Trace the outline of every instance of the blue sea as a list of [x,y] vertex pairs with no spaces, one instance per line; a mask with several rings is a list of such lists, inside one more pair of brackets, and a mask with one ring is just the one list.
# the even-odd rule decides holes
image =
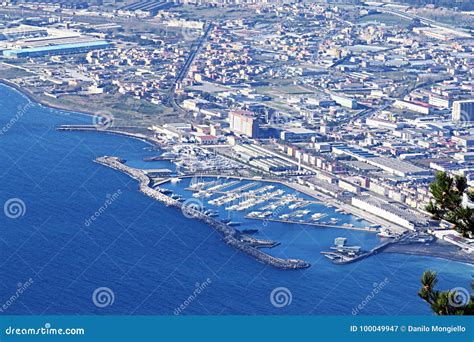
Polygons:
[[[163,163],[143,163],[143,157],[156,155],[145,142],[129,138],[101,133],[56,131],[60,124],[90,124],[93,120],[87,116],[50,109],[31,102],[19,92],[2,85],[0,89],[0,203],[2,207],[13,200],[19,205],[16,212],[0,212],[0,314],[44,315],[55,314],[183,315],[338,315],[431,315],[430,308],[417,296],[423,271],[429,269],[439,272],[439,288],[469,287],[474,268],[465,264],[435,258],[383,253],[353,264],[341,266],[334,265],[319,253],[332,247],[335,237],[347,237],[349,243],[369,248],[380,242],[373,233],[277,223],[241,220],[244,228],[258,228],[257,237],[275,240],[282,244],[268,252],[276,256],[305,259],[313,265],[308,269],[292,271],[276,269],[260,263],[223,243],[219,235],[203,223],[184,217],[178,209],[166,207],[137,191],[137,182],[126,175],[93,162],[96,157],[106,155],[122,157],[131,166],[166,167]],[[102,306],[93,293],[102,288],[107,288],[108,301]],[[174,192],[186,194],[186,183],[167,184]],[[285,301],[281,306],[270,294],[283,288]],[[358,223],[350,217],[346,217],[347,222]]]

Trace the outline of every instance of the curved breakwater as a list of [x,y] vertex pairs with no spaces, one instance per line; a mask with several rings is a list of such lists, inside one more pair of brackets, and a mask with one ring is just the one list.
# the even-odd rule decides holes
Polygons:
[[[242,234],[235,229],[213,218],[206,215],[200,211],[195,209],[167,196],[161,192],[150,187],[150,179],[142,170],[133,168],[128,166],[118,157],[98,157],[95,162],[120,171],[139,181],[139,190],[146,195],[169,206],[176,207],[194,218],[204,222],[212,227],[223,236],[223,240],[229,245],[240,250],[253,257],[258,261],[282,269],[300,269],[310,267],[310,263],[297,259],[284,259],[275,257],[263,252],[254,245],[259,245],[258,241],[248,237],[244,239]],[[270,245],[268,241],[263,241],[261,247]]]

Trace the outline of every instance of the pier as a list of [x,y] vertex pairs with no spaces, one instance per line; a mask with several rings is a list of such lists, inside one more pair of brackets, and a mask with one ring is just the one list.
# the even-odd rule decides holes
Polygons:
[[298,224],[311,226],[323,228],[333,228],[353,230],[364,231],[368,232],[377,233],[379,229],[368,227],[354,227],[339,225],[335,225],[315,222],[309,221],[297,221],[280,219],[272,218],[265,218],[253,216],[248,216],[248,214],[245,218],[264,221],[273,222],[277,222],[291,224]]
[[100,132],[125,136],[141,140],[155,146],[160,146],[160,141],[153,137],[144,133],[140,132],[137,127],[114,127],[112,128],[102,127],[95,125],[62,125],[56,128],[57,131],[81,131]]
[[242,234],[237,230],[215,219],[192,207],[186,205],[177,200],[173,199],[157,190],[150,187],[151,180],[142,170],[136,169],[125,165],[122,160],[116,157],[106,157],[98,157],[95,161],[96,162],[122,172],[139,181],[139,190],[146,195],[169,206],[177,208],[189,215],[211,226],[219,233],[223,236],[223,240],[229,245],[240,250],[253,257],[258,261],[282,269],[301,269],[310,267],[310,264],[302,260],[296,259],[285,259],[274,257],[260,250],[259,248],[276,246],[279,243],[265,240],[259,240]]
[[331,261],[335,264],[341,264],[339,265],[353,263],[364,259],[376,254],[382,251],[389,246],[394,244],[399,241],[389,241],[375,247],[369,251],[361,253],[361,254],[354,256],[345,255],[344,253],[336,252],[321,252],[322,255],[327,255],[336,257]]
[[415,244],[424,243],[424,241],[417,240],[417,233],[407,233],[409,234],[404,234],[396,238],[390,240],[375,247],[368,251],[362,252],[356,255],[348,255],[345,253],[337,251],[335,252],[321,252],[321,254],[328,256],[332,256],[332,262],[335,264],[346,264],[353,263],[359,261],[383,251],[390,246],[393,246],[397,244]]

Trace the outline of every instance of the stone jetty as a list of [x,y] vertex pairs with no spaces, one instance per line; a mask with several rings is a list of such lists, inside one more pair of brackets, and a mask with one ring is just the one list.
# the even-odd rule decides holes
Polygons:
[[154,189],[149,186],[151,182],[150,178],[142,170],[130,167],[124,164],[124,161],[119,158],[104,156],[96,159],[95,162],[120,171],[139,181],[139,190],[146,195],[169,206],[177,208],[183,211],[187,215],[204,222],[212,227],[223,236],[223,240],[229,245],[242,251],[260,262],[282,269],[300,269],[310,267],[310,264],[302,260],[296,259],[285,259],[274,257],[264,252],[259,248],[277,245],[268,241],[263,241],[259,245],[259,240],[253,239],[243,235],[237,230],[216,219],[204,214],[199,208],[194,208],[172,198],[159,191],[159,189]]

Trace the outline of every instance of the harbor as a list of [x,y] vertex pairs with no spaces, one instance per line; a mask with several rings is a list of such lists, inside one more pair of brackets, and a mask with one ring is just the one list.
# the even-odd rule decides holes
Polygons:
[[[260,177],[216,176],[200,174],[170,177],[158,174],[152,170],[143,170],[127,166],[124,161],[111,157],[97,158],[98,162],[125,172],[140,181],[140,190],[147,195],[166,204],[180,209],[186,214],[211,226],[222,235],[225,242],[262,262],[283,269],[309,268],[310,263],[302,260],[308,257],[288,258],[286,254],[262,252],[262,248],[280,251],[277,247],[283,246],[278,237],[270,239],[266,237],[274,235],[272,231],[281,225],[285,231],[292,226],[314,228],[314,230],[343,230],[353,234],[358,232],[378,237],[356,253],[349,253],[345,250],[324,251],[316,252],[325,256],[336,264],[344,264],[359,261],[384,250],[385,248],[398,242],[398,239],[385,240],[385,228],[376,221],[370,222],[352,213],[347,207],[321,194],[315,195],[300,191],[298,184],[291,184],[281,181],[267,180]],[[174,156],[169,153],[161,157],[160,161],[167,162]],[[252,222],[259,223],[256,227]]]
[[[282,183],[262,180],[256,181],[247,179],[226,177],[213,179],[207,178],[193,177],[184,190],[191,192],[193,197],[207,202],[207,204],[232,214],[239,212],[244,213],[240,218],[270,222],[276,222],[292,224],[299,224],[316,227],[355,230],[377,233],[379,225],[367,223],[363,226],[363,220],[355,217],[349,222],[343,219],[351,216],[344,209],[336,208],[328,210],[324,209],[328,207],[325,201],[317,199],[293,190]],[[321,213],[318,209],[326,211]]]
[[201,209],[188,205],[161,192],[159,188],[155,187],[154,189],[149,186],[151,182],[150,178],[141,170],[129,167],[125,165],[123,160],[115,157],[101,157],[94,160],[98,163],[120,171],[139,181],[139,188],[142,193],[169,206],[171,206],[181,210],[188,215],[207,224],[213,228],[223,236],[223,240],[229,245],[238,249],[253,257],[258,261],[282,269],[300,269],[310,267],[309,263],[305,261],[297,259],[284,259],[272,256],[262,251],[260,248],[270,248],[279,244],[275,242],[256,239],[247,235],[242,234],[230,225],[220,221],[204,213]]

